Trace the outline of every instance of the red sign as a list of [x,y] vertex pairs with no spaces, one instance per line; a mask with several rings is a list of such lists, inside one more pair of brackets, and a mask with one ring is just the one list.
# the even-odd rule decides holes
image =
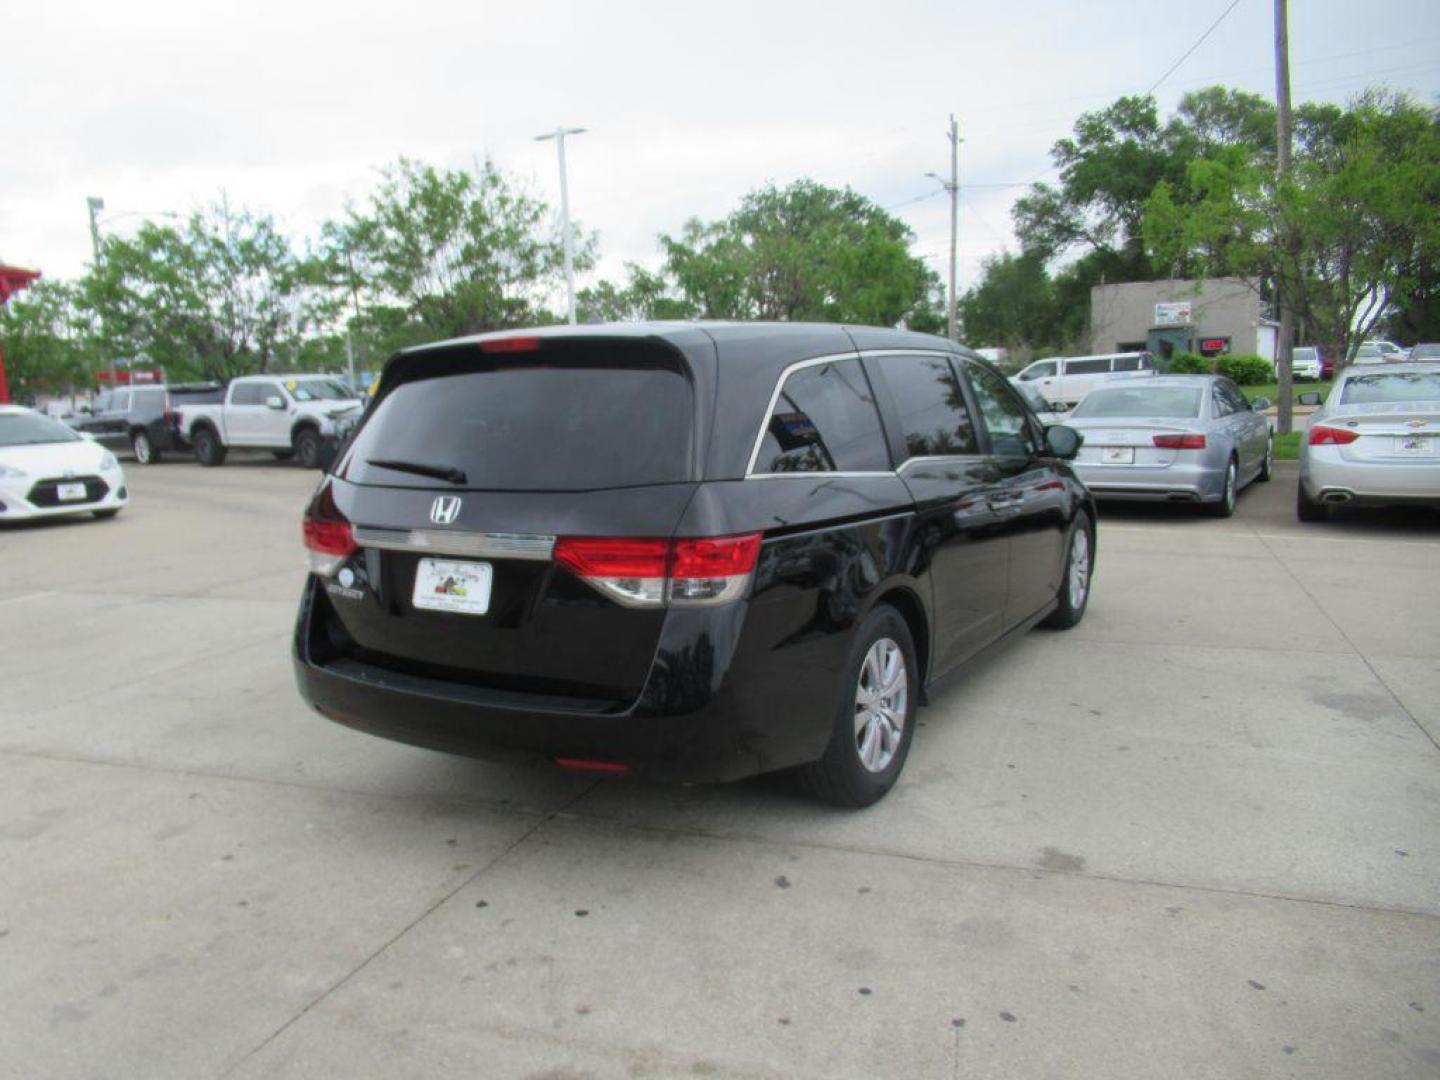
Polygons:
[[[116,374],[116,385],[137,384],[156,384],[164,381],[163,372],[158,369],[138,369],[118,368]],[[110,382],[111,374],[108,369],[95,372],[96,381],[103,384]]]
[[1200,343],[1200,348],[1204,351],[1214,351],[1218,352],[1226,349],[1228,345],[1228,339],[1203,339]]

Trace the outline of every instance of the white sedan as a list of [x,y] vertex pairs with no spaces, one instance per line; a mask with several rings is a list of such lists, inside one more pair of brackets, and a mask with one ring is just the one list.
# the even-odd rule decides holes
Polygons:
[[46,517],[90,513],[100,518],[113,516],[129,502],[124,475],[115,456],[108,450],[53,419],[27,408],[0,405],[0,523]]

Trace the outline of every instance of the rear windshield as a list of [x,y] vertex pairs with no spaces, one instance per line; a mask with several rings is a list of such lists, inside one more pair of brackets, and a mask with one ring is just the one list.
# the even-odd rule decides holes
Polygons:
[[[367,485],[545,491],[588,490],[691,480],[692,392],[678,356],[666,348],[638,342],[597,342],[547,346],[537,353],[486,355],[473,345],[400,357],[396,374],[412,377],[384,393],[367,416],[339,470],[347,479]],[[458,470],[453,480],[434,478],[436,470]]]
[[1424,372],[1386,371],[1386,372],[1353,376],[1346,381],[1342,389],[1340,404],[1358,404],[1426,401],[1440,401],[1440,372]]
[[1076,419],[1091,417],[1140,417],[1191,418],[1198,415],[1201,397],[1200,389],[1187,387],[1153,387],[1147,388],[1105,389],[1093,391],[1083,399],[1072,415]]

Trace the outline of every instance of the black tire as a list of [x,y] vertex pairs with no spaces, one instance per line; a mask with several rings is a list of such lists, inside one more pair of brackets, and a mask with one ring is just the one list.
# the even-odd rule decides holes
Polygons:
[[1310,498],[1306,492],[1303,483],[1298,483],[1297,488],[1297,496],[1296,509],[1297,517],[1301,522],[1310,523],[1322,522],[1328,520],[1329,514],[1328,507]]
[[320,435],[314,428],[306,427],[301,429],[294,435],[293,448],[296,461],[299,466],[306,469],[317,469],[322,467],[322,455],[323,447]]
[[215,467],[223,464],[226,456],[226,447],[221,443],[217,434],[211,428],[205,427],[194,431],[192,437],[195,455],[198,462],[204,467]]
[[1236,506],[1236,500],[1238,492],[1238,465],[1236,459],[1232,456],[1228,462],[1225,486],[1220,500],[1212,504],[1206,504],[1206,510],[1212,517],[1227,518],[1233,516]]
[[1261,469],[1257,477],[1258,481],[1268,481],[1272,478],[1273,472],[1273,456],[1274,450],[1273,435],[1267,435],[1266,449]]
[[155,446],[148,433],[141,428],[133,433],[131,439],[132,452],[137,463],[141,465],[151,465],[157,463],[161,460],[161,453]]
[[276,460],[285,461],[291,459],[296,452],[292,449],[284,449],[282,450],[276,450],[272,451],[273,455]]
[[94,511],[93,516],[97,519],[109,519],[115,517],[119,512],[118,508]]
[[[1088,513],[1082,510],[1077,513],[1066,540],[1066,556],[1060,585],[1057,595],[1057,608],[1040,623],[1046,628],[1057,629],[1069,629],[1078,624],[1084,616],[1092,590],[1095,546],[1095,529]],[[1085,536],[1083,553],[1088,565],[1084,578],[1083,587],[1079,590],[1078,603],[1071,587],[1071,579],[1077,552],[1077,535]]]
[[[858,627],[847,662],[843,667],[835,723],[824,757],[798,770],[797,778],[802,787],[815,798],[841,807],[860,808],[876,803],[893,787],[905,765],[912,739],[921,681],[912,635],[907,623],[897,610],[883,603],[870,612]],[[883,649],[886,641],[897,647],[904,663],[905,691],[898,742],[891,745],[889,758],[880,768],[872,769],[861,760],[861,731],[857,729],[862,670],[873,647]],[[888,740],[878,735],[879,725],[870,735],[880,741],[882,751]]]

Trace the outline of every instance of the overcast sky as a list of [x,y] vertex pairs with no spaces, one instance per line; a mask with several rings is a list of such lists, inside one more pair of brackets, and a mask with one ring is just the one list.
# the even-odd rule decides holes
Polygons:
[[[299,240],[372,188],[377,168],[402,154],[443,165],[464,165],[485,154],[558,206],[555,147],[531,137],[559,123],[590,128],[569,144],[572,213],[601,236],[601,274],[617,276],[625,260],[656,265],[656,233],[677,230],[688,216],[719,217],[753,186],[804,177],[851,187],[901,215],[918,235],[916,249],[942,274],[948,239],[948,206],[926,174],[948,169],[946,123],[952,110],[961,124],[960,288],[974,282],[982,257],[1014,244],[1008,208],[1026,181],[1051,177],[1049,149],[1081,112],[1153,85],[1223,11],[1230,0],[947,0],[943,2],[561,2],[464,0],[378,4],[202,0],[84,4],[53,0],[0,0],[0,52],[6,95],[0,138],[0,257],[62,278],[78,273],[90,255],[85,196],[106,199],[105,229],[126,234],[140,221],[127,211],[187,211],[219,195],[273,215]],[[1291,6],[1292,76],[1296,100],[1344,100],[1367,85],[1385,84],[1433,103],[1440,94],[1440,0],[1296,0]],[[1234,11],[1157,91],[1166,113],[1186,90],[1216,82],[1273,94],[1272,0],[1240,0]]]

